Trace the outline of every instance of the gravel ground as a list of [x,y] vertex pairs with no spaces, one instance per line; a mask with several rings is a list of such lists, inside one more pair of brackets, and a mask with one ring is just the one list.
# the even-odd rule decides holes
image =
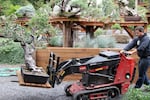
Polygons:
[[[72,100],[72,97],[67,97],[64,91],[65,84],[66,85],[72,83],[73,83],[73,81],[69,82],[65,81],[60,84],[55,86],[55,88],[46,88],[36,87],[24,86],[20,86],[18,82],[18,77],[16,76],[10,76],[8,77],[0,77],[0,92],[1,90],[0,96],[0,100]],[[0,68],[6,67],[10,68],[9,67],[13,68],[11,67],[18,67],[22,65],[5,65],[0,64]],[[114,99],[117,100],[121,100],[122,97],[121,95],[121,98]]]
[[[68,82],[63,82],[59,85],[58,85],[54,88],[43,88],[37,87],[21,86],[19,85],[17,76],[11,76],[7,77],[0,77],[0,92],[1,90],[0,96],[0,100],[72,100],[72,98],[70,97],[66,97],[65,94],[64,90],[64,86],[68,84]],[[0,69],[2,67],[17,67],[21,65],[0,65]]]

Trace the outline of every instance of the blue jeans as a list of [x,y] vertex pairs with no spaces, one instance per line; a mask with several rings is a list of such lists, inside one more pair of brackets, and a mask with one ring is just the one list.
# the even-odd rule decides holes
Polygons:
[[150,83],[149,81],[146,73],[150,64],[150,58],[140,58],[138,66],[139,76],[139,77],[136,83],[135,88],[139,88],[143,85],[141,84],[149,85]]

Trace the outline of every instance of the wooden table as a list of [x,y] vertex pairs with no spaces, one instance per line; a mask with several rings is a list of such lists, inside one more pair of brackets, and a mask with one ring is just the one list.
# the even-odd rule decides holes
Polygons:
[[[73,45],[73,31],[76,29],[81,29],[85,31],[87,35],[88,33],[92,39],[94,37],[94,33],[99,27],[101,28],[105,28],[109,26],[110,28],[113,24],[117,23],[120,24],[121,27],[125,29],[131,38],[135,37],[134,36],[134,31],[129,27],[133,26],[134,27],[139,26],[143,26],[145,30],[145,32],[147,32],[147,28],[148,22],[140,21],[134,21],[118,22],[119,21],[115,22],[103,22],[95,20],[90,20],[83,18],[75,18],[59,17],[53,17],[55,18],[50,18],[49,23],[50,23],[55,26],[55,25],[59,25],[60,27],[63,31],[63,38],[64,36],[63,43],[63,47],[72,47]],[[25,23],[29,20],[18,20],[16,21],[18,24],[25,25],[27,24]]]
[[63,46],[66,47],[72,47],[73,45],[73,27],[75,26],[79,26],[83,29],[85,30],[86,34],[89,34],[91,38],[94,37],[94,33],[99,27],[104,28],[107,26],[110,26],[116,23],[120,24],[120,26],[126,30],[131,38],[135,37],[134,36],[134,31],[129,27],[132,26],[134,27],[139,26],[143,26],[145,30],[146,33],[147,31],[147,24],[149,23],[142,21],[136,21],[120,22],[110,22],[104,23],[106,22],[100,22],[95,20],[91,20],[80,18],[71,18],[61,17],[58,17],[54,18],[50,18],[50,23],[55,24],[60,24],[62,27],[64,40],[63,41]]
[[98,27],[104,27],[104,23],[103,22],[87,21],[86,19],[80,18],[71,18],[61,17],[57,17],[55,18],[50,18],[50,23],[54,24],[52,25],[59,24],[60,24],[62,28],[63,32],[63,38],[64,36],[63,45],[65,47],[72,47],[73,45],[73,27],[78,26],[79,26],[85,30],[88,35],[89,33],[90,37],[91,37],[95,36],[93,35],[95,31]]
[[144,31],[147,32],[147,28],[148,22],[142,21],[128,21],[124,22],[111,22],[108,24],[112,25],[116,23],[120,24],[121,27],[125,29],[131,38],[133,38],[135,36],[134,32],[135,31],[131,29],[131,26],[135,27],[138,26],[143,26],[144,27]]

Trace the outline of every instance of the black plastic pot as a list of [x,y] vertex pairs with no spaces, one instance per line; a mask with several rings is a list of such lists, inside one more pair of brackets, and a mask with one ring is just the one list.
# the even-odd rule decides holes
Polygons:
[[49,76],[42,68],[42,72],[34,72],[26,69],[26,67],[21,67],[21,73],[25,83],[32,83],[41,84],[45,84],[48,80]]

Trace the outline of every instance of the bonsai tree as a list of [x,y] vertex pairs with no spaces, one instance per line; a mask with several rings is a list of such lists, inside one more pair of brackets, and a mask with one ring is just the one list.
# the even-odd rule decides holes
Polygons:
[[119,9],[118,5],[115,4],[114,1],[110,0],[102,0],[101,4],[97,4],[97,1],[95,0],[88,0],[90,1],[86,0],[57,0],[52,2],[54,3],[52,4],[55,4],[55,6],[53,6],[53,15],[56,16],[74,17],[78,16],[91,19],[91,18],[98,19],[108,17],[106,18],[110,17],[111,19],[111,21],[116,20],[120,19],[119,18]]
[[83,8],[86,7],[85,2],[88,2],[85,0],[73,0],[75,1],[71,0],[55,0],[57,1],[52,1],[53,5],[54,5],[53,8],[54,15],[59,16],[71,17],[75,16],[80,13]]
[[118,2],[120,9],[120,14],[123,15],[129,16],[133,16],[137,15],[137,13],[133,8],[129,7],[129,1],[127,0],[118,0]]
[[18,17],[27,17],[31,18],[33,15],[34,17],[35,11],[34,7],[30,4],[30,5],[20,7],[16,12],[15,12]]
[[1,32],[2,34],[3,32],[3,36],[7,38],[11,38],[15,42],[20,42],[22,49],[23,47],[24,53],[25,64],[27,68],[28,69],[34,71],[40,71],[40,69],[36,66],[35,61],[33,55],[33,54],[35,51],[35,44],[41,39],[38,37],[41,37],[43,33],[44,34],[48,33],[51,34],[56,33],[54,29],[51,24],[49,24],[48,20],[48,15],[45,13],[40,13],[36,12],[38,13],[33,17],[29,21],[26,26],[22,26],[16,23],[15,21],[17,17],[15,15],[6,17],[5,18],[1,18],[1,22],[3,26],[2,25]]
[[11,38],[12,39],[16,42],[20,42],[21,45],[24,51],[25,64],[27,68],[28,69],[32,70],[37,71],[37,66],[36,68],[35,62],[33,58],[32,53],[33,53],[35,49],[33,45],[31,45],[33,42],[33,38],[34,40],[33,36],[31,39],[31,33],[27,30],[26,29],[26,28],[18,24],[14,23],[14,19],[13,19],[11,17],[1,20],[3,23],[3,25],[1,29],[1,32],[3,32],[3,36],[7,38]]

